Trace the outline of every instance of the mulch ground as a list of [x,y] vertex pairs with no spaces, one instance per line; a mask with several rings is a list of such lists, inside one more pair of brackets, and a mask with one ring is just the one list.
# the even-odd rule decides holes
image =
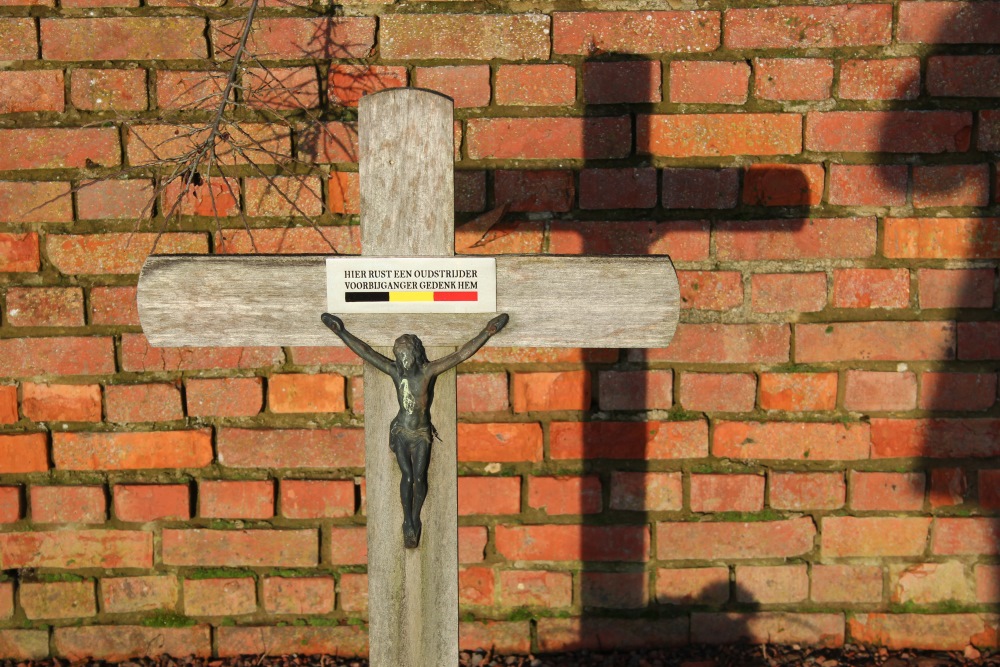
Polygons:
[[[1000,652],[980,652],[970,648],[963,652],[948,652],[905,650],[897,651],[848,645],[839,649],[822,649],[794,646],[748,645],[704,646],[695,645],[676,649],[613,652],[609,653],[585,652],[532,656],[502,655],[481,651],[460,653],[459,667],[781,667],[790,666],[817,667],[938,667],[969,666],[1000,667]],[[96,661],[72,663],[57,659],[30,662],[0,661],[0,667],[368,667],[368,661],[361,659],[290,655],[286,656],[253,656],[231,659],[168,658],[140,659],[118,663]]]

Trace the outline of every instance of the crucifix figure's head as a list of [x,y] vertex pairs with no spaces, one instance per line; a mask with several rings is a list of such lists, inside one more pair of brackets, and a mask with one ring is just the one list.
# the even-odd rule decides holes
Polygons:
[[408,370],[412,368],[416,365],[422,365],[428,362],[422,343],[418,337],[412,334],[403,334],[396,339],[393,347],[393,351],[397,365],[402,370]]

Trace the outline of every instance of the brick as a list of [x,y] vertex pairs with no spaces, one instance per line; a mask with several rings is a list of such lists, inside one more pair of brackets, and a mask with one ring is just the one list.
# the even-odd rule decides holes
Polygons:
[[814,564],[812,568],[811,598],[814,602],[827,603],[882,603],[883,574],[881,566],[849,565],[826,565]]
[[867,472],[851,471],[849,477],[851,492],[851,507],[856,510],[909,511],[922,510],[924,502],[924,494],[926,483],[924,473]]
[[184,594],[183,613],[188,616],[232,616],[249,614],[256,611],[256,585],[254,579],[249,577],[202,579],[184,579]]
[[0,233],[0,272],[6,273],[21,272],[37,272],[40,264],[38,234],[34,232],[26,233]]
[[[19,520],[23,514],[21,495],[21,487],[17,486],[0,486],[0,524],[13,523]],[[5,616],[0,612],[0,617]]]
[[746,61],[672,61],[669,66],[670,86],[670,101],[676,103],[743,104],[747,101],[750,66]]
[[845,60],[841,65],[841,74],[838,94],[843,99],[880,100],[900,99],[907,100],[916,99],[920,92],[920,62],[918,58],[892,58],[884,60],[852,59]]
[[[456,230],[456,251],[462,254],[477,254],[488,255],[517,253],[518,254],[535,254],[543,252],[544,223],[538,222],[517,221],[509,223],[501,222],[491,227],[485,234],[479,229],[462,227]],[[520,348],[487,348],[494,351],[494,357],[517,355]],[[482,360],[487,351],[479,355],[477,361]]]
[[828,202],[835,205],[858,206],[902,206],[906,204],[906,195],[908,176],[908,168],[904,165],[856,165],[830,164]]
[[0,129],[0,141],[9,148],[0,161],[0,170],[60,169],[87,167],[91,161],[103,166],[117,166],[120,162],[120,149],[117,131],[113,128],[25,128],[27,129]]
[[226,428],[220,429],[217,438],[217,447],[220,465],[231,468],[327,468],[364,467],[364,453],[363,430],[359,429],[333,427],[328,429],[278,429],[274,430]]
[[29,494],[29,500],[31,512],[31,518],[34,523],[75,523],[98,524],[105,522],[107,513],[104,486],[31,486]]
[[143,334],[122,334],[122,370],[143,372],[152,371],[176,371],[222,369],[240,369],[265,368],[280,365],[285,358],[280,347],[208,348],[153,348]]
[[459,605],[493,606],[495,595],[494,573],[492,569],[484,567],[467,567],[459,569]]
[[341,577],[339,591],[340,589],[341,608],[347,612],[366,612],[368,608],[368,583],[367,574],[344,573]]
[[863,557],[921,556],[926,548],[931,521],[930,517],[871,517],[863,518],[841,516],[822,518],[821,550],[824,558]]
[[763,510],[765,478],[760,475],[726,474],[693,474],[690,479],[690,507],[693,512],[705,513],[733,511],[738,512],[751,512]]
[[[486,206],[486,173],[482,171],[456,171],[454,180],[455,196],[455,212],[479,212],[484,210]],[[456,250],[461,250],[460,246],[456,246]]]
[[508,560],[547,561],[644,562],[649,558],[649,532],[646,526],[537,525],[527,526],[511,526],[497,525],[495,529],[495,545],[498,553]]
[[927,649],[961,651],[971,643],[978,643],[981,637],[992,636],[996,626],[989,626],[983,616],[971,613],[953,614],[868,613],[852,615],[847,622],[852,640],[865,644],[874,644],[891,649]]
[[18,407],[17,385],[0,385],[0,424],[11,424],[15,423],[19,420]]
[[105,326],[125,325],[130,326],[138,326],[139,324],[135,287],[91,287],[89,302],[90,312],[89,322],[94,325]]
[[761,373],[760,378],[760,407],[766,410],[801,411],[834,410],[836,402],[838,378],[837,373]]
[[52,532],[24,532],[0,534],[0,564],[4,569],[27,568],[85,569],[90,568],[133,568],[148,569],[153,566],[153,554],[152,533],[139,531],[111,530],[60,530]]
[[834,68],[831,60],[816,58],[754,58],[753,65],[755,74],[754,95],[759,99],[769,100],[808,101],[816,101],[828,99],[831,95]]
[[0,18],[0,59],[7,60],[34,60],[38,58],[38,43],[35,19],[26,17],[22,18]]
[[809,577],[806,564],[794,564],[792,565],[760,566],[740,565],[736,567],[736,589],[738,601],[762,604],[777,604],[802,602],[807,599],[809,592]]
[[725,48],[746,49],[831,48],[870,45],[888,45],[891,40],[892,6],[887,4],[858,5],[853,3],[823,7],[804,6],[746,9],[728,9],[725,13],[726,30],[724,42]]
[[920,308],[991,308],[994,301],[994,271],[990,269],[917,269]]
[[464,413],[507,411],[509,407],[507,391],[507,373],[464,373],[457,376],[458,390],[458,413]]
[[[387,89],[407,86],[408,73],[405,67],[391,66],[340,64],[331,66],[327,81],[327,94],[330,104],[356,108],[362,96]],[[318,100],[309,106],[318,106]],[[310,75],[313,70],[309,68]]]
[[49,61],[159,60],[205,58],[208,54],[204,33],[206,24],[203,19],[192,17],[118,17],[110,18],[41,19],[42,56]]
[[982,509],[989,510],[993,510],[1000,509],[1000,470],[978,470],[979,505]]
[[979,119],[980,123],[977,141],[977,147],[982,150],[997,150],[1000,145],[1000,112],[993,110],[984,110],[979,112]]
[[644,371],[599,371],[598,402],[601,410],[611,411],[616,410],[645,410],[670,409],[673,404],[673,373],[669,370],[648,370]]
[[644,422],[553,422],[550,426],[550,457],[555,460],[600,459],[670,459],[701,458],[708,455],[708,435],[706,422],[702,421],[668,422],[651,421]]
[[722,422],[716,424],[713,435],[712,452],[714,456],[738,459],[753,459],[776,460],[784,459],[809,460],[860,460],[869,458],[870,436],[868,425],[863,423],[840,424],[836,423],[804,422]]
[[88,181],[76,192],[77,200],[78,216],[81,220],[132,219],[148,217],[151,213],[154,202],[154,184],[148,180],[109,180],[107,181]]
[[332,214],[356,214],[360,212],[360,195],[358,174],[354,172],[332,172],[328,184],[327,207]]
[[[274,67],[272,68],[247,68],[243,74],[243,80],[245,103],[249,108],[286,111],[293,110],[313,109],[320,106],[320,93],[316,70],[312,67]],[[339,88],[344,82],[331,73],[331,83]],[[333,66],[332,71],[345,66]],[[331,86],[330,97],[335,97]]]
[[794,114],[741,113],[743,114],[643,115],[637,116],[637,153],[660,157],[708,157],[732,155],[771,155],[796,154],[801,151],[801,116]]
[[271,614],[328,614],[334,610],[335,594],[335,580],[331,577],[265,577],[262,581],[262,601],[264,610]]
[[931,552],[936,555],[1000,555],[1000,519],[976,517],[974,518],[936,518],[931,545]]
[[845,620],[842,614],[778,612],[753,612],[697,613],[691,615],[691,641],[701,643],[724,644],[742,643],[753,644],[775,643],[833,647],[843,646],[845,636]]
[[521,477],[458,477],[458,516],[519,514],[521,510]]
[[379,34],[381,57],[388,59],[441,59],[514,60],[547,59],[549,55],[550,18],[542,14],[513,15],[491,14],[480,15],[466,14],[445,15],[398,14],[382,18]]
[[987,55],[944,55],[929,57],[927,69],[927,87],[929,94],[938,97],[1000,97],[1000,57]]
[[893,258],[911,258],[940,259],[949,258],[986,259],[1000,256],[1000,218],[887,218],[885,222],[885,256]]
[[328,163],[358,163],[358,136],[356,123],[334,122],[329,122],[316,126],[308,131],[301,134],[299,144],[299,159],[309,162]]
[[158,610],[172,610],[176,605],[178,597],[178,581],[172,573],[164,576],[137,576],[102,578],[100,584],[101,610],[107,613],[128,613]]
[[661,522],[656,524],[657,546],[657,558],[663,560],[717,559],[734,560],[761,558],[786,558],[802,555],[812,550],[816,529],[811,518],[805,517],[778,521],[733,523],[727,522]]
[[199,185],[188,183],[184,176],[170,181],[163,190],[161,197],[161,205],[164,217],[187,216],[200,216],[222,218],[240,215],[240,184],[236,178],[207,178]]
[[114,516],[122,521],[142,523],[166,519],[189,519],[191,515],[191,491],[187,484],[115,484],[113,498]]
[[917,387],[915,374],[911,372],[888,372],[848,370],[845,379],[844,409],[861,412],[913,410],[916,406]]
[[486,347],[477,352],[476,363],[519,364],[594,364],[613,363],[619,360],[618,351],[601,348],[563,348],[541,347]]
[[919,563],[911,565],[890,565],[891,602],[902,604],[908,603],[922,605],[940,603],[950,601],[962,601],[971,602],[973,592],[967,583],[963,564],[957,561],[949,561],[941,563]]
[[958,358],[975,360],[1000,358],[1000,339],[997,335],[1000,328],[996,322],[959,322],[958,327]]
[[572,66],[560,64],[544,64],[540,65],[501,65],[496,72],[495,97],[497,105],[550,106],[571,105],[575,103],[576,91],[576,70]]
[[173,431],[108,433],[102,432],[54,433],[52,448],[55,467],[64,470],[130,470],[168,468],[198,468],[210,465],[213,460],[211,429]]
[[512,378],[511,397],[513,408],[516,413],[560,410],[587,410],[591,404],[591,380],[589,371],[563,371],[543,373],[514,373]]
[[335,526],[330,530],[330,562],[335,565],[344,565],[365,564],[367,560],[367,535],[365,527]]
[[148,107],[147,92],[147,74],[145,69],[137,69],[74,69],[71,74],[70,83],[70,101],[76,109],[91,111],[142,111]]
[[[269,164],[287,159],[290,155],[290,128],[281,124],[248,123],[240,123],[238,132],[229,131],[217,139],[214,146],[215,162],[224,165]],[[166,161],[175,161],[194,151],[198,151],[203,143],[207,140],[210,129],[206,127],[189,132],[181,132],[175,126],[167,124],[127,125],[126,144],[126,154],[131,165],[137,166]]]
[[646,358],[651,361],[663,361],[672,360],[690,363],[780,363],[788,360],[790,333],[787,325],[773,324],[692,324],[682,323],[677,328],[674,338],[667,348],[646,351]]
[[[0,618],[6,620],[11,618],[14,614],[14,586],[13,582],[2,582],[0,585]],[[0,653],[1,656],[6,654]]]
[[917,457],[940,458],[986,458],[1000,455],[1000,420],[988,419],[872,419],[872,458],[906,458]]
[[47,437],[45,433],[33,433],[29,434],[0,434],[0,470],[5,474],[44,472],[48,470]]
[[795,333],[796,361],[802,363],[849,360],[881,361],[914,360],[942,360],[955,358],[956,345],[956,328],[952,322],[847,322],[828,325],[818,324],[797,325]]
[[84,324],[82,289],[71,287],[11,287],[6,290],[7,298],[6,309],[7,323],[12,326],[43,327],[78,327]]
[[577,651],[603,651],[611,645],[620,650],[647,649],[687,645],[689,623],[686,618],[672,618],[651,620],[611,618],[578,618],[540,618],[537,625],[538,648],[541,653]]
[[19,586],[19,599],[21,607],[29,620],[79,618],[95,616],[97,611],[93,579],[76,582],[55,582],[43,583],[21,582]]
[[68,275],[95,274],[138,274],[147,256],[155,250],[157,254],[194,253],[199,254],[208,252],[206,235],[198,233],[108,233],[84,235],[56,235],[47,237],[47,250],[50,261],[60,272]]
[[63,73],[60,69],[35,71],[7,71],[0,73],[0,114],[53,111],[61,113],[64,109],[64,94]]
[[738,200],[739,178],[739,169],[665,168],[662,171],[662,204],[665,208],[722,209],[736,207]]
[[[302,59],[306,58],[322,60],[336,59],[367,58],[375,44],[376,19],[372,17],[341,17],[289,18],[267,18],[256,21],[248,42],[248,52],[270,59]],[[231,21],[225,19],[212,22],[212,39],[217,54],[228,60],[236,50],[239,34],[232,29]]]
[[460,423],[457,428],[458,436],[458,460],[462,462],[537,462],[542,460],[542,429],[538,423],[500,423],[470,424]]
[[211,481],[205,480],[199,484],[199,516],[210,518],[268,519],[274,516],[274,481]]
[[279,655],[285,654],[343,656],[367,656],[367,635],[362,627],[346,625],[333,627],[262,626],[224,627],[217,631],[218,656],[223,657],[235,657],[248,654],[261,655],[268,653]]
[[611,476],[611,486],[609,507],[612,509],[643,512],[654,511],[676,511],[682,508],[682,488],[681,473],[625,472],[613,472]]
[[825,174],[823,165],[802,165],[754,164],[745,168],[744,179],[743,204],[762,206],[811,206],[818,205],[822,199]]
[[720,45],[721,17],[720,12],[702,11],[619,11],[615,12],[554,12],[553,17],[553,48],[555,53],[590,56],[600,53],[679,53],[713,51]]
[[107,421],[119,423],[138,422],[170,421],[183,419],[184,415],[181,403],[180,387],[170,383],[156,383],[154,384],[128,385],[105,385],[105,405]]
[[360,251],[360,230],[359,226],[315,227],[304,227],[268,229],[254,229],[252,233],[242,229],[221,231],[216,236],[216,251],[220,254],[247,254],[268,253],[283,254],[338,253],[353,254]]
[[707,221],[636,222],[632,221],[585,222],[565,223],[556,221],[550,224],[550,253],[558,254],[670,255],[674,261],[696,261],[707,259],[709,252],[709,227]]
[[964,471],[959,468],[935,468],[930,471],[930,485],[929,500],[932,508],[948,507],[962,504],[965,500],[968,490],[968,482]]
[[[73,220],[70,182],[0,182],[0,222],[11,223],[54,222],[69,222]],[[0,82],[0,96],[4,92]],[[17,238],[12,235],[5,235],[12,239]]]
[[900,5],[899,30],[898,39],[902,42],[910,42],[944,44],[980,43],[990,44],[994,42],[997,29],[1000,28],[1000,5],[994,2],[905,2]]
[[0,655],[9,660],[37,660],[49,658],[49,629],[40,630],[1,629],[0,634]]
[[355,485],[353,481],[335,480],[281,480],[280,485],[280,512],[283,517],[294,519],[310,519],[347,517],[355,513]]
[[528,507],[540,510],[550,516],[570,514],[598,514],[602,508],[602,491],[600,479],[595,476],[563,476],[561,477],[528,477]]
[[188,110],[217,108],[222,92],[225,88],[228,77],[224,72],[206,71],[186,71],[158,70],[156,80],[156,94],[158,107],[162,109],[184,109]]
[[842,473],[813,473],[783,472],[773,471],[770,476],[769,495],[769,506],[775,509],[790,510],[815,510],[838,509],[844,506],[846,501],[846,484]]
[[680,395],[680,403],[688,410],[710,412],[728,412],[749,411],[754,408],[756,391],[756,378],[753,374],[743,373],[684,373],[681,380]]
[[22,384],[22,411],[27,418],[37,422],[56,421],[85,422],[100,422],[102,413],[101,402],[101,387],[95,384],[74,385],[39,384],[27,382]]
[[492,118],[472,119],[467,122],[466,148],[471,159],[495,159],[499,160],[522,159],[610,159],[627,157],[631,150],[631,124],[627,116],[609,117],[561,118]]
[[499,589],[500,605],[506,607],[535,607],[552,608],[569,607],[572,601],[572,575],[567,572],[559,572],[535,570],[501,570],[499,574],[500,585]]
[[272,217],[281,216],[314,217],[323,213],[323,204],[320,179],[311,177],[299,176],[286,177],[274,176],[267,178],[247,178],[244,182],[244,199],[246,206],[247,215]]
[[162,535],[162,553],[163,563],[169,565],[244,567],[315,567],[318,563],[319,539],[317,530],[252,530],[164,529]]
[[104,626],[61,627],[53,631],[53,645],[56,654],[70,661],[80,661],[90,658],[106,661],[120,661],[136,657],[154,657],[159,655],[209,657],[212,653],[209,625],[175,628],[158,628],[122,625],[106,625]]
[[491,97],[490,76],[490,67],[486,65],[465,65],[463,66],[417,67],[415,71],[415,85],[421,88],[433,90],[445,94],[453,99],[455,108],[481,107],[489,105]]
[[655,592],[658,604],[691,606],[692,605],[721,604],[729,601],[729,567],[705,567],[704,568],[658,569],[656,573]]
[[915,166],[913,172],[913,204],[915,208],[921,208],[943,206],[985,206],[989,204],[989,166],[984,165],[973,165]]
[[1000,567],[993,565],[975,565],[976,594],[976,601],[982,603],[995,603],[1000,601]]
[[500,621],[464,621],[459,623],[459,648],[463,651],[482,651],[488,647],[507,653],[522,655],[529,653],[531,648],[531,629],[529,621],[514,621],[510,622]]
[[658,198],[657,191],[657,170],[652,168],[610,169],[585,169],[580,172],[580,198],[579,205],[581,209],[590,210],[633,208],[652,208],[656,206]]
[[805,146],[807,150],[827,152],[937,153],[967,151],[970,145],[972,117],[969,112],[949,111],[829,111],[806,113]]
[[640,609],[648,606],[648,574],[644,572],[591,572],[583,571],[581,575],[581,603],[586,608]]
[[662,101],[662,66],[658,61],[640,61],[608,62],[584,62],[582,67],[583,87],[583,99],[586,104],[652,103]]
[[61,337],[57,338],[13,338],[0,341],[0,374],[9,377],[21,377],[43,375],[92,375],[109,374],[115,372],[113,342],[110,337]]
[[861,258],[874,256],[876,247],[876,220],[869,217],[854,217],[850,218],[819,218],[745,221],[741,220],[723,221],[715,224],[716,255],[719,260],[755,260]]
[[257,377],[251,378],[225,378],[205,379],[191,378],[187,380],[185,394],[188,415],[198,417],[244,417],[257,415],[261,410],[263,403],[262,379]]
[[298,413],[343,412],[346,408],[343,376],[336,374],[320,374],[316,375],[298,374],[281,374],[270,377],[268,383],[268,404],[271,411],[277,413]]

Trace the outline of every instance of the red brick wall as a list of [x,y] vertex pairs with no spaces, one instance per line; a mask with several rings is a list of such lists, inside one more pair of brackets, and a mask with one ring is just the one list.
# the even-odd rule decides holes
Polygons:
[[357,360],[342,349],[154,349],[141,334],[134,305],[136,276],[148,252],[325,252],[358,250],[354,107],[361,93],[406,83],[440,90],[456,99],[456,205],[463,219],[509,202],[507,219],[470,253],[669,253],[682,283],[682,322],[670,348],[650,350],[486,350],[460,369],[459,481],[464,645],[518,651],[740,640],[832,644],[852,642],[958,649],[996,644],[1000,570],[997,260],[1000,256],[1000,57],[990,52],[1000,30],[1000,2],[869,2],[815,6],[748,2],[693,11],[613,11],[556,2],[557,10],[512,13],[497,5],[427,5],[427,11],[350,0],[337,15],[307,1],[264,3],[250,49],[286,86],[272,86],[263,69],[244,71],[240,127],[280,155],[302,157],[305,180],[285,179],[283,189],[323,230],[318,233],[244,161],[182,200],[179,221],[164,224],[170,190],[151,221],[137,221],[168,166],[149,166],[152,148],[211,117],[202,98],[220,83],[241,9],[134,0],[5,0],[0,18],[0,657],[309,651],[363,652],[366,599],[361,377]]

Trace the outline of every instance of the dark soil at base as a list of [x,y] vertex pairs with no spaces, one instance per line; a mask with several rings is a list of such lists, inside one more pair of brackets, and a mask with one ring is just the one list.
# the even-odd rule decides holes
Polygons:
[[[609,652],[585,652],[540,655],[501,655],[486,651],[463,651],[459,658],[459,667],[780,667],[801,665],[807,667],[932,667],[972,666],[1000,667],[1000,651],[980,652],[970,648],[963,652],[920,651],[914,650],[891,651],[881,648],[851,646],[835,649],[772,645],[735,645],[713,646],[694,645],[681,648]],[[97,661],[72,662],[58,659],[39,661],[0,661],[1,667],[368,667],[368,660],[317,655],[313,656],[288,655],[284,656],[248,656],[230,659],[176,658],[144,658],[116,663]]]

